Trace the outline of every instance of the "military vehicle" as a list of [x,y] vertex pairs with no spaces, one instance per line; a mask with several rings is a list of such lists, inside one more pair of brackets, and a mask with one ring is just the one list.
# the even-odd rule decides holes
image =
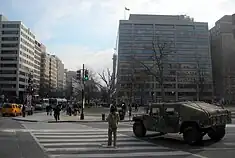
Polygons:
[[183,139],[187,144],[192,145],[199,143],[203,138],[203,136],[207,134],[212,140],[218,141],[222,139],[225,135],[225,130],[226,124],[231,123],[231,112],[227,109],[214,105],[203,102],[195,101],[197,102],[193,102],[188,101],[188,102],[163,103],[154,103],[149,106],[149,110],[145,114],[137,115],[133,117],[134,124],[133,125],[133,131],[136,137],[143,137],[146,135],[146,131],[153,131],[158,132],[162,135],[169,133],[176,133],[183,134]]

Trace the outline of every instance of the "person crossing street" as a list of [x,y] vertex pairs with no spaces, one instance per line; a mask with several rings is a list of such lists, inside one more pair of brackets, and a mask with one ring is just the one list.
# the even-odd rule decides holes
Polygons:
[[108,121],[108,147],[111,147],[112,143],[112,134],[113,136],[113,146],[116,147],[117,134],[117,130],[119,121],[120,120],[119,115],[116,110],[115,106],[111,106],[109,115],[108,116],[106,120]]

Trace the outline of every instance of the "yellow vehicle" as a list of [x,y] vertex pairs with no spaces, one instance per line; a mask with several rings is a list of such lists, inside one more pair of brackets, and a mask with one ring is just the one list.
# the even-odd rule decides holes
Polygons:
[[12,116],[16,116],[21,115],[21,110],[19,105],[12,103],[4,103],[1,110],[2,116],[11,115]]

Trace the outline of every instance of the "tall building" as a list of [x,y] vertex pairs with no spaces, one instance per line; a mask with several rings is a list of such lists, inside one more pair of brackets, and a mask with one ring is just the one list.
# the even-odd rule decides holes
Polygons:
[[[118,93],[119,101],[124,101],[131,100],[140,104],[146,104],[149,102],[161,100],[161,89],[156,77],[147,73],[146,69],[143,64],[149,68],[156,68],[156,58],[154,58],[155,54],[159,57],[159,49],[155,47],[156,52],[153,51],[153,41],[157,46],[164,47],[166,43],[169,47],[164,49],[165,55],[162,61],[164,65],[164,82],[165,100],[211,100],[213,93],[211,59],[209,39],[208,23],[196,22],[191,17],[180,15],[147,15],[131,14],[129,20],[120,20],[119,23],[118,48],[118,68],[117,75]],[[127,75],[132,74],[136,76],[134,81]],[[144,79],[139,76],[144,74]]]
[[41,56],[41,69],[40,84],[40,96],[47,96],[50,90],[49,83],[49,78],[50,62],[50,54],[47,54],[46,51],[46,47],[43,51],[42,49]]
[[62,62],[57,56],[53,55],[56,59],[57,74],[57,89],[61,91],[65,90],[64,89],[64,71],[65,73],[64,64]]
[[72,86],[73,88],[72,82],[73,84],[73,80],[76,76],[76,71],[67,71],[66,69],[66,97],[69,98],[70,98],[73,92],[72,93],[73,89]]
[[235,103],[235,69],[234,65],[235,51],[235,34],[234,30],[233,25],[235,25],[235,15],[233,15],[234,19],[233,21],[232,15],[225,15],[220,19],[216,22],[214,27],[210,29],[211,46],[212,62],[213,70],[214,86],[215,96],[217,100],[223,100],[228,103]]
[[40,86],[41,69],[41,57],[42,47],[40,42],[36,40],[35,39],[35,44],[34,59],[34,65],[35,63],[34,68],[35,68],[34,71],[34,86],[36,90],[37,94],[39,92]]
[[67,69],[65,69],[64,72],[63,86],[63,90],[66,90],[66,83],[67,73]]
[[19,97],[19,99],[23,99],[23,95],[26,88],[28,84],[28,77],[30,73],[34,73],[35,67],[35,62],[34,64],[35,59],[34,54],[35,37],[31,30],[24,25],[21,21],[8,21],[7,18],[0,14],[0,73],[0,89],[1,93],[8,97]]
[[56,91],[57,87],[57,60],[55,56],[54,55],[50,55],[49,59],[50,57],[49,72],[49,86],[51,91]]

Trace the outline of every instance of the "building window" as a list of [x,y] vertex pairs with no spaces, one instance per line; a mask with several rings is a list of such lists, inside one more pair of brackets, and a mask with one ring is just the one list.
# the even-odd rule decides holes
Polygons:
[[3,47],[8,48],[14,48],[18,47],[18,44],[17,43],[13,44],[1,44],[2,49]]
[[16,77],[2,77],[1,76],[0,81],[16,81]]
[[2,49],[1,54],[17,54],[17,50],[3,50]]
[[1,60],[4,61],[17,61],[17,57],[1,57]]
[[19,24],[2,24],[2,28],[19,28]]
[[2,41],[18,41],[18,37],[2,37]]
[[12,31],[8,30],[10,31],[2,31],[2,34],[13,34],[18,35],[19,33],[19,31]]
[[14,70],[0,70],[0,74],[16,74],[16,71]]

